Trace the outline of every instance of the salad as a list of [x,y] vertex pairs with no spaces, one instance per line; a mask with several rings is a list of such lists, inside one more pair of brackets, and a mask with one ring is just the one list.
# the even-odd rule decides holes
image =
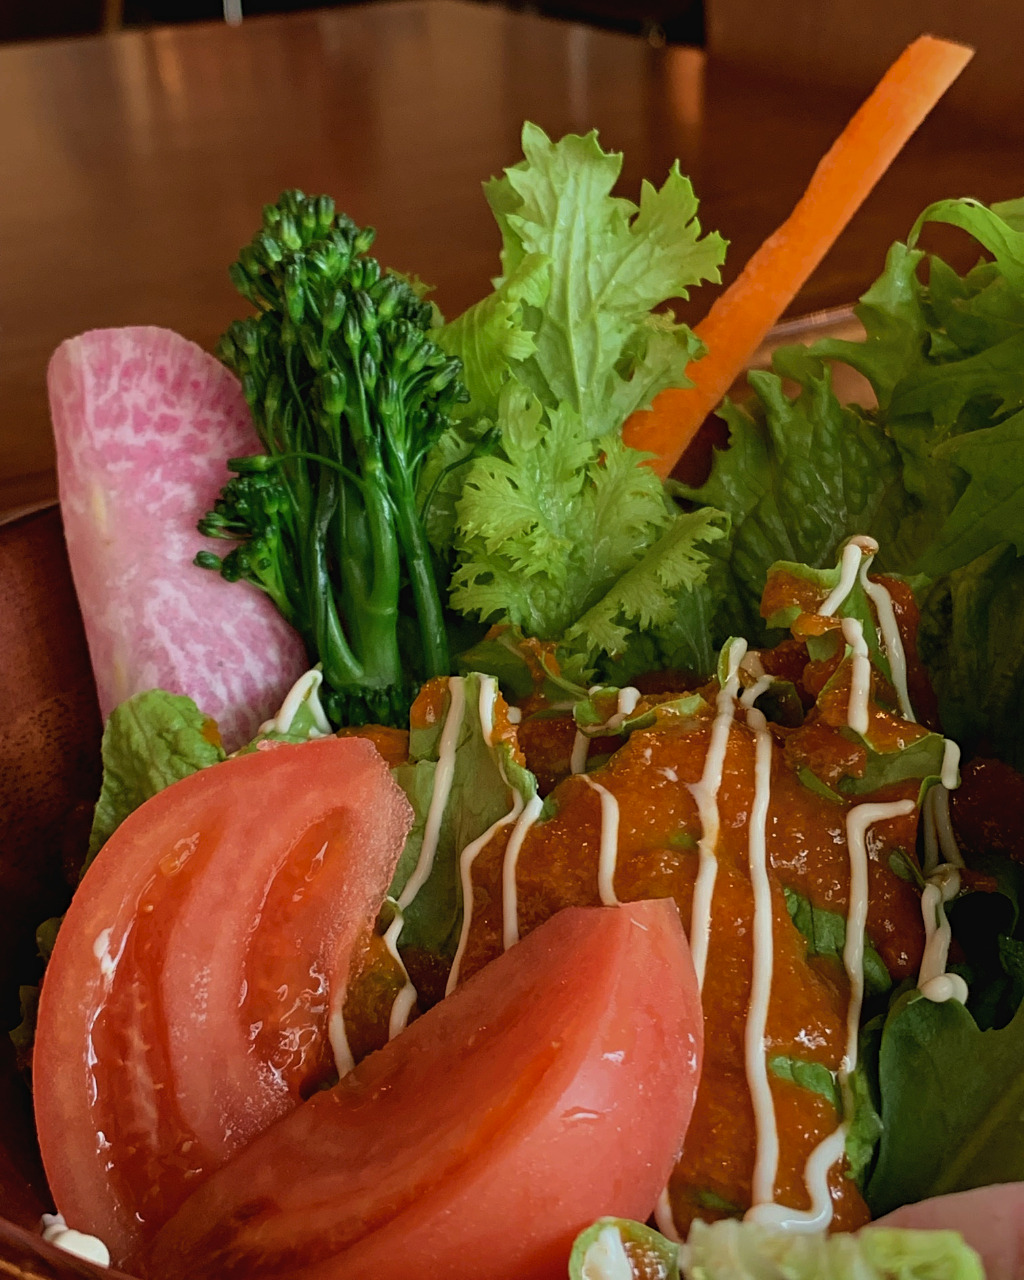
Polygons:
[[[553,141],[527,124],[521,162],[484,187],[504,240],[494,292],[446,323],[417,279],[384,270],[369,252],[373,238],[321,198],[285,192],[231,272],[255,314],[231,327],[214,359],[153,329],[88,334],[63,346],[50,369],[65,524],[104,710],[104,779],[83,880],[66,917],[40,932],[48,956],[31,1058],[40,1143],[56,1205],[74,1231],[102,1237],[118,1265],[146,1277],[391,1275],[636,1277],[777,1275],[982,1276],[981,1248],[990,1277],[1015,1275],[1024,1170],[1020,1112],[1024,931],[1021,915],[1021,635],[1024,205],[951,200],[927,208],[859,305],[866,340],[781,349],[745,404],[722,403],[731,438],[699,487],[660,477],[732,375],[713,317],[695,334],[664,306],[717,274],[726,245],[700,228],[691,184],[675,168],[635,204],[612,195],[620,164],[592,135]],[[920,245],[932,222],[953,223],[978,242],[980,263],[962,277]],[[830,386],[837,360],[869,379],[877,407],[842,406]],[[142,547],[130,511],[166,520],[166,544]]]

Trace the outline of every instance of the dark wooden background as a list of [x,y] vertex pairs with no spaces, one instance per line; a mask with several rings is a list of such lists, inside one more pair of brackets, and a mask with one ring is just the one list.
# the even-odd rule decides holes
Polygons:
[[[604,144],[626,152],[622,191],[635,196],[643,176],[659,181],[677,156],[702,198],[702,220],[731,240],[727,279],[789,211],[819,159],[864,94],[796,79],[782,65],[751,66],[691,47],[664,45],[584,25],[450,0],[400,0],[391,3],[247,20],[237,29],[214,22],[0,47],[0,475],[0,511],[53,497],[55,488],[45,388],[46,360],[62,339],[91,327],[147,323],[171,326],[207,347],[244,307],[227,282],[227,266],[256,228],[261,205],[289,186],[331,193],[357,220],[378,226],[380,258],[436,284],[441,309],[451,315],[481,296],[497,268],[498,235],[480,190],[481,181],[517,159],[520,124],[528,117],[554,134],[598,128]],[[1024,154],[1015,140],[943,104],[919,132],[797,300],[795,312],[852,302],[880,269],[886,248],[930,200],[955,194],[1001,199],[1024,193]],[[682,308],[688,319],[699,319],[713,295],[707,287]],[[965,92],[984,81],[972,65],[964,75]]]

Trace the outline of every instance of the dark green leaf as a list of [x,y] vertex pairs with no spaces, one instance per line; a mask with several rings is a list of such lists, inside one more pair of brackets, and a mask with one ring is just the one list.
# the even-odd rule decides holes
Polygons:
[[821,1096],[831,1103],[838,1113],[842,1113],[842,1101],[836,1077],[824,1064],[784,1055],[776,1055],[767,1060],[768,1069],[775,1076]]
[[[807,954],[833,957],[841,963],[846,939],[846,920],[843,915],[815,906],[803,895],[787,886],[783,886],[787,907],[795,926],[807,941]],[[870,941],[866,937],[864,951],[864,967],[865,989],[868,994],[876,994],[890,990],[892,980],[880,956]]]
[[881,1112],[884,1128],[876,1167],[868,1185],[867,1198],[874,1214],[881,1214],[899,1205],[940,1194],[994,1183],[1024,1180],[1024,1009],[1002,1030],[981,1031],[965,1007],[954,999],[938,1005],[911,991],[895,1002],[885,1023],[879,1061]]

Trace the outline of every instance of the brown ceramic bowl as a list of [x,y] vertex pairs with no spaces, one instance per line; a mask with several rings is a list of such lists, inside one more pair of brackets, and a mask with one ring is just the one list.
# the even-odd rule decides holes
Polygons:
[[[0,702],[6,719],[0,738],[0,1275],[29,1278],[115,1276],[43,1243],[36,1230],[41,1212],[52,1210],[34,1138],[29,1091],[19,1072],[7,1030],[19,1021],[18,985],[36,981],[40,969],[33,935],[38,922],[64,911],[85,852],[93,805],[99,790],[101,723],[84,634],[65,549],[59,509],[50,505],[0,518]],[[823,313],[780,325],[752,362],[752,368],[768,367],[772,350],[784,342],[809,341],[822,336],[855,336],[858,327],[849,310]],[[710,420],[681,466],[688,480],[699,481],[720,436],[716,420]],[[852,382],[840,389],[848,399],[860,399],[864,389]]]

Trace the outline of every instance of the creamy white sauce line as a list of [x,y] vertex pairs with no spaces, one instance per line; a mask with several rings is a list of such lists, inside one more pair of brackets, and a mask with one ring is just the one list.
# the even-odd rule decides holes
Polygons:
[[577,728],[570,758],[570,773],[575,775],[585,772],[591,741],[590,737]]
[[811,1199],[811,1209],[797,1210],[773,1203],[756,1205],[744,1214],[744,1220],[775,1227],[780,1230],[803,1234],[826,1230],[831,1222],[834,1210],[828,1183],[828,1172],[844,1154],[847,1128],[844,1122],[813,1149],[805,1165],[804,1180]]
[[850,810],[845,819],[851,871],[851,878],[843,960],[851,984],[851,994],[847,1022],[847,1046],[841,1070],[848,1075],[856,1067],[860,1012],[863,1000],[864,978],[863,958],[868,902],[868,872],[867,829],[878,822],[910,815],[916,811],[916,803],[910,799],[896,802],[861,804]]
[[398,897],[398,907],[404,911],[415,898],[432,871],[438,843],[442,819],[449,799],[454,777],[456,748],[465,713],[465,694],[463,677],[452,677],[448,679],[449,706],[440,740],[431,800],[428,810],[420,853],[415,870]]
[[616,797],[607,789],[584,774],[583,781],[599,795],[601,808],[601,821],[598,872],[598,890],[602,905],[609,906],[620,905],[614,887],[614,877],[616,869],[618,852],[619,806]]
[[956,866],[946,863],[939,866],[924,886],[921,899],[921,908],[926,937],[917,985],[924,997],[939,1004],[953,998],[965,1004],[968,994],[967,984],[960,975],[946,973],[946,968],[951,938],[951,930],[944,906],[956,896],[960,888],[960,873]]
[[774,951],[772,897],[767,865],[767,824],[771,790],[772,740],[765,717],[752,705],[773,680],[770,676],[764,676],[742,694],[741,702],[745,706],[747,723],[755,736],[755,766],[754,795],[748,827],[748,860],[754,903],[753,932],[753,965],[750,997],[745,1025],[745,1070],[755,1116],[756,1154],[752,1182],[752,1200],[755,1205],[772,1201],[779,1156],[778,1128],[768,1076],[766,1031],[773,975]]
[[[736,713],[740,668],[748,663],[746,640],[735,639],[730,647],[727,660],[726,681],[717,695],[716,710],[702,777],[698,783],[688,788],[697,806],[702,828],[699,850],[698,874],[695,882],[689,933],[689,942],[699,989],[703,988],[710,934],[711,908],[717,871],[716,847],[720,828],[718,799],[729,736]],[[661,1192],[654,1211],[655,1220],[662,1234],[678,1243],[683,1243],[675,1228],[669,1190],[667,1185]],[[765,676],[758,660],[756,683],[743,696],[749,721],[753,702],[773,679]],[[762,1031],[760,1056],[764,1058],[764,1047]]]
[[[916,808],[914,800],[861,804],[850,810],[846,817],[847,840],[850,858],[851,880],[843,959],[851,989],[847,1020],[847,1043],[839,1073],[841,1081],[854,1070],[857,1060],[859,1021],[864,989],[863,955],[868,904],[868,868],[867,831],[874,823],[912,814]],[[804,1177],[812,1205],[810,1210],[796,1210],[774,1204],[757,1204],[745,1214],[745,1219],[796,1232],[809,1232],[826,1229],[834,1215],[827,1174],[844,1153],[847,1128],[845,1121],[816,1146],[807,1160]]]
[[98,1237],[69,1228],[61,1213],[49,1214],[44,1213],[40,1220],[41,1235],[43,1240],[72,1255],[86,1260],[97,1266],[107,1268],[110,1264],[110,1254],[104,1242]]
[[868,648],[864,636],[862,622],[851,617],[842,618],[841,628],[844,640],[851,647],[851,683],[848,701],[847,718],[849,727],[865,737],[870,727],[869,712],[869,701],[871,689],[871,666]]
[[[746,1218],[795,1232],[826,1229],[834,1213],[828,1185],[829,1170],[844,1154],[847,1126],[843,1122],[814,1149],[806,1164],[804,1178],[812,1203],[810,1211],[795,1211],[772,1203],[773,1186],[768,1179],[772,1156],[767,1105],[760,1095],[762,1083],[767,1086],[756,1056],[755,1023],[748,1010],[747,1037],[747,1072],[758,1125],[758,1148],[752,1198],[754,1203]],[[908,800],[886,804],[862,804],[847,813],[846,830],[850,862],[850,891],[843,959],[850,984],[846,1045],[839,1078],[843,1079],[855,1068],[864,985],[864,953],[868,898],[867,830],[873,823],[913,813],[917,805]],[[871,539],[853,539],[843,550],[839,582],[818,610],[825,617],[840,607],[859,577],[875,607],[902,712],[911,711],[906,686],[906,661],[889,594],[883,586],[867,582],[867,570],[878,545]],[[869,728],[870,660],[861,622],[847,617],[842,622],[843,638],[852,650],[853,667],[847,717],[851,728],[865,736]],[[754,991],[764,982],[758,968],[763,962],[758,944],[756,861],[757,849],[753,810],[751,817],[751,871],[755,894],[755,967],[750,1010],[755,1004]],[[943,765],[944,780],[955,767],[955,760],[947,768],[948,752]],[[770,1110],[772,1130],[775,1110]]]
[[494,677],[486,676],[479,678],[478,716],[484,741],[489,748],[493,746],[494,722],[494,709],[498,694],[498,683]]
[[543,807],[543,799],[538,795],[534,795],[520,813],[507,843],[502,869],[503,950],[508,950],[519,941],[516,871],[519,854],[528,831],[538,819]]
[[855,536],[850,539],[843,548],[840,564],[840,577],[837,584],[818,608],[817,615],[825,617],[833,615],[845,601],[853,589],[861,568],[862,558],[866,555],[872,557],[878,552],[878,543],[868,536]]
[[[953,998],[965,1002],[969,991],[962,977],[946,973],[951,932],[944,905],[959,893],[959,871],[964,865],[949,816],[949,792],[958,786],[959,746],[946,738],[939,786],[929,789],[922,806],[923,844],[923,871],[927,881],[922,891],[921,908],[925,931],[925,945],[917,986],[924,997],[939,1003]],[[819,609],[827,617],[843,604],[858,577],[850,568],[859,563],[859,581],[875,609],[901,715],[913,724],[917,721],[909,697],[906,656],[890,593],[882,584],[869,580],[868,572],[878,548],[873,538],[852,538],[842,552],[839,583]],[[869,727],[870,668],[861,624],[847,617],[842,624],[844,638],[853,650],[853,668],[848,715],[848,725],[864,737]]]
[[345,1027],[343,1009],[332,1009],[328,1019],[328,1037],[339,1078],[343,1077],[355,1067],[354,1057],[349,1044]]
[[709,943],[712,901],[717,871],[717,859],[715,853],[720,827],[718,799],[729,736],[736,712],[736,695],[739,685],[739,667],[746,652],[746,640],[736,639],[730,647],[727,663],[726,680],[716,699],[716,712],[701,780],[689,789],[697,805],[702,828],[698,849],[699,857],[698,873],[694,889],[689,939],[699,990],[703,987]]
[[[590,727],[586,732],[580,729],[576,730],[570,761],[570,772],[575,775],[585,772],[591,742],[593,738],[618,731],[626,719],[633,713],[641,698],[640,691],[630,685],[618,690],[616,712],[602,724]],[[593,686],[589,692],[594,694],[602,686]]]
[[286,734],[291,730],[295,717],[303,704],[307,704],[314,722],[310,737],[331,736],[333,730],[320,702],[319,691],[323,681],[322,671],[315,668],[306,672],[297,679],[288,692],[276,716],[262,723],[259,728],[259,733],[266,734],[273,732]]
[[446,984],[445,995],[449,995],[456,987],[470,932],[473,908],[472,867],[479,853],[501,829],[517,821],[524,808],[524,802],[520,792],[514,791],[513,806],[509,812],[494,822],[482,835],[465,847],[460,855],[460,874],[463,897],[463,919],[458,946]]
[[906,656],[893,605],[891,593],[881,583],[870,581],[868,574],[874,555],[865,552],[859,578],[863,589],[875,608],[882,640],[882,645],[888,661],[901,715],[906,721],[917,722],[909,697]]
[[658,1230],[667,1238],[681,1245],[683,1241],[676,1228],[669,1190],[667,1185],[660,1194],[654,1210],[654,1217]]
[[601,1229],[597,1237],[588,1247],[582,1261],[581,1270],[582,1280],[634,1280],[634,1272],[618,1228],[611,1223]]
[[398,950],[398,943],[404,924],[404,916],[400,901],[389,899],[394,907],[395,915],[383,938],[386,948],[398,966],[403,977],[403,984],[393,1002],[390,1013],[388,1039],[392,1039],[404,1029],[417,999],[417,993]]
[[430,875],[434,864],[443,816],[449,800],[454,778],[456,748],[465,713],[465,691],[463,677],[452,677],[448,679],[449,704],[438,747],[438,758],[419,857],[415,869],[397,899],[393,901],[395,916],[384,935],[385,946],[399,967],[404,981],[392,1005],[389,1018],[389,1041],[406,1027],[418,994],[399,952],[398,944],[404,924],[404,911],[413,902]]

